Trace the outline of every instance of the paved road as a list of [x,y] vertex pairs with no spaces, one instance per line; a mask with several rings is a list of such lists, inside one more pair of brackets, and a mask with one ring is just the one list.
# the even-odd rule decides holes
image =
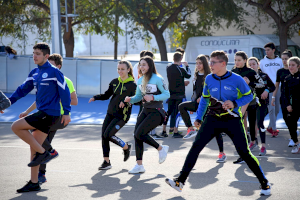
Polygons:
[[[195,167],[191,173],[182,193],[177,192],[164,183],[164,179],[178,174],[193,140],[174,139],[170,137],[158,142],[170,146],[170,151],[167,160],[162,164],[158,164],[158,154],[156,150],[145,144],[144,163],[146,173],[139,175],[131,175],[127,172],[135,165],[135,153],[134,150],[129,160],[124,164],[122,150],[114,144],[111,145],[111,161],[113,168],[106,171],[98,171],[98,167],[102,162],[102,154],[100,134],[101,125],[70,125],[66,128],[58,132],[52,144],[60,154],[58,158],[50,162],[48,166],[47,176],[48,182],[42,185],[42,191],[22,194],[18,194],[15,190],[26,184],[30,176],[30,170],[27,166],[29,159],[29,150],[28,145],[19,139],[10,129],[11,123],[0,123],[0,199],[28,200],[39,199],[53,199],[57,200],[74,199],[93,199],[98,198],[112,200],[120,199],[125,200],[154,199],[182,200],[217,199],[227,200],[244,199],[288,199],[295,200],[299,198],[300,156],[291,154],[291,148],[287,147],[289,136],[287,130],[280,130],[279,138],[272,138],[267,134],[267,156],[258,157],[263,169],[272,186],[272,195],[268,197],[259,197],[259,184],[257,180],[245,164],[236,165],[232,163],[238,157],[228,136],[224,137],[224,147],[228,158],[226,163],[222,164],[216,163],[218,148],[214,138],[202,152]],[[133,142],[133,126],[127,126],[122,128],[118,134],[123,140]],[[254,155],[258,155],[258,151],[254,151]]]

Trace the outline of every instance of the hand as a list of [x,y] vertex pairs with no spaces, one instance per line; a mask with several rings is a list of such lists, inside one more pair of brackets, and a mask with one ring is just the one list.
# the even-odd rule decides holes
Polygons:
[[201,99],[201,98],[200,96],[197,100],[197,103],[199,103]]
[[230,109],[234,108],[234,105],[232,101],[228,100],[227,101],[226,100],[222,106],[224,110]]
[[188,62],[182,62],[183,65],[188,66]]
[[191,81],[184,81],[185,86],[188,86],[190,82]]
[[197,129],[202,125],[197,121],[195,121],[194,124],[194,125]]
[[153,95],[145,95],[144,97],[145,101],[149,102],[154,100],[154,99]]
[[71,122],[71,120],[70,115],[63,115],[62,118],[61,123],[65,123],[64,124],[65,127],[68,123],[69,125],[69,122]]
[[89,102],[87,103],[93,102],[91,101],[95,101],[95,99],[94,98],[90,98]]
[[25,111],[23,112],[19,115],[19,119],[20,118],[26,117],[29,113]]
[[291,105],[287,106],[287,108],[288,112],[292,112],[293,110]]
[[[266,91],[264,91],[261,95],[261,99],[263,99],[263,100],[268,98],[269,93]],[[272,100],[273,100],[273,99],[272,98]]]
[[191,112],[190,110],[190,114],[193,114],[192,110]]
[[120,108],[124,108],[125,104],[122,102],[120,102],[119,107]]
[[126,96],[125,100],[123,101],[129,103],[131,99],[131,97]]
[[250,81],[247,77],[243,77],[243,78],[248,85],[249,85]]
[[0,113],[4,114],[4,111],[2,110],[0,110]]
[[275,98],[272,98],[271,105],[274,106],[275,106]]

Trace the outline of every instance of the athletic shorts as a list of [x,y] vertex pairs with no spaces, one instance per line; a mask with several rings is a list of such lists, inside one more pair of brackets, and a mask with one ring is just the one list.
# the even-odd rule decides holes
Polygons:
[[60,116],[54,116],[48,115],[44,112],[43,111],[39,111],[37,112],[27,116],[24,118],[28,124],[36,129],[37,129],[47,134],[49,134],[51,128],[60,118]]

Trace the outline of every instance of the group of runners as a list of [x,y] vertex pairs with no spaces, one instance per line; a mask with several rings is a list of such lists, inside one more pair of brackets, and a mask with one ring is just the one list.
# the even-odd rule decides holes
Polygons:
[[[240,157],[235,163],[246,163],[258,179],[261,185],[261,195],[270,195],[271,185],[265,176],[258,160],[251,152],[258,147],[257,136],[257,129],[260,135],[261,145],[259,156],[266,156],[266,131],[270,132],[274,138],[280,134],[276,127],[276,119],[280,106],[291,137],[289,145],[292,149],[292,153],[300,153],[300,144],[297,138],[297,122],[300,116],[299,95],[300,80],[299,76],[300,58],[292,56],[289,49],[282,53],[281,58],[275,55],[275,46],[272,42],[265,45],[266,57],[259,62],[255,57],[248,58],[245,52],[240,51],[235,54],[235,68],[231,71],[227,70],[228,57],[224,51],[213,51],[210,56],[200,54],[196,59],[196,65],[193,77],[187,62],[182,62],[184,50],[179,47],[174,54],[172,64],[168,65],[166,69],[169,86],[164,82],[164,78],[158,73],[153,60],[153,53],[149,51],[141,51],[139,64],[133,67],[129,61],[123,60],[118,62],[117,69],[119,76],[111,81],[107,90],[102,94],[97,94],[90,99],[89,103],[98,100],[110,100],[102,127],[102,138],[103,162],[98,170],[106,170],[112,167],[110,160],[110,141],[123,148],[124,162],[129,159],[133,144],[123,140],[115,134],[129,121],[133,104],[141,107],[134,130],[136,165],[127,172],[134,174],[145,172],[143,162],[144,142],[158,150],[158,161],[161,165],[167,158],[169,146],[160,144],[155,140],[164,138],[172,134],[174,138],[190,139],[195,137],[178,177],[174,179],[165,179],[166,183],[176,190],[181,192],[186,181],[197,160],[198,156],[207,143],[216,137],[220,152],[217,162],[225,162],[226,158],[223,146],[223,136],[227,135],[233,142]],[[40,183],[46,182],[46,163],[58,156],[58,152],[51,146],[51,142],[57,130],[65,128],[71,120],[70,116],[71,106],[79,104],[72,81],[59,72],[62,65],[62,57],[58,54],[50,54],[50,46],[45,43],[38,43],[33,48],[33,59],[37,67],[30,72],[25,82],[7,99],[4,94],[0,93],[0,109],[1,113],[12,104],[32,91],[36,89],[36,100],[30,108],[20,114],[20,119],[12,123],[12,131],[24,141],[30,145],[31,161],[28,165],[31,169],[31,177],[29,182],[23,187],[17,190],[18,193],[41,190]],[[192,76],[193,93],[191,101],[186,101],[185,90]],[[178,131],[179,116],[181,116],[187,128],[186,136]],[[250,144],[248,145],[246,122],[247,115],[249,120]],[[194,125],[192,124],[188,111],[197,113]],[[263,122],[268,113],[270,117],[270,124],[266,129]],[[163,124],[163,130],[161,134],[155,133],[155,128]],[[170,117],[170,124],[169,135],[165,129]],[[163,102],[168,101],[168,110],[164,111]],[[36,107],[37,112],[29,115]]]

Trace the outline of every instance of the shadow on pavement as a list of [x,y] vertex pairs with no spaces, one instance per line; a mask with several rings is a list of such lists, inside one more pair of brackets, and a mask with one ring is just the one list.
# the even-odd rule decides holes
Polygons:
[[41,196],[37,195],[41,192],[47,191],[49,189],[42,189],[39,191],[34,192],[20,193],[21,195],[17,197],[10,199],[11,200],[32,200],[36,199],[41,200],[46,200],[49,198],[44,196]]

